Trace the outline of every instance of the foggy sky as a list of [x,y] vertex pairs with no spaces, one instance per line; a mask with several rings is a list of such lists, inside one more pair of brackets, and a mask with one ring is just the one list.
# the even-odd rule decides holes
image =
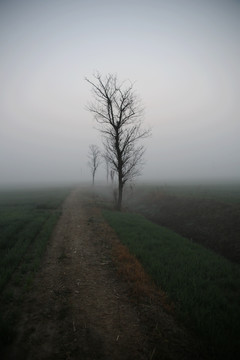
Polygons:
[[[240,84],[240,47],[239,43],[240,25],[240,1],[156,0],[108,0],[42,0],[0,0],[0,43],[1,47],[0,68],[1,83],[0,114],[0,184],[20,182],[63,181],[80,181],[90,178],[87,162],[88,145],[102,143],[91,114],[84,109],[91,98],[90,86],[83,78],[90,77],[96,69],[102,74],[117,73],[120,80],[129,79],[135,83],[135,88],[145,106],[144,123],[152,128],[152,137],[146,140],[145,168],[141,179],[165,181],[169,179],[191,180],[202,179],[240,179]],[[106,175],[103,170],[97,174],[97,180]]]

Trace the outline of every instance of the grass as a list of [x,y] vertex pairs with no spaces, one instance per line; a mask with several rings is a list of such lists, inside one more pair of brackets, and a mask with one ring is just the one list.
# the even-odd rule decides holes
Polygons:
[[56,223],[61,213],[60,206],[66,196],[69,192],[70,188],[58,188],[54,189],[42,189],[26,191],[0,191],[0,291],[1,299],[0,304],[1,308],[0,325],[0,332],[2,345],[6,344],[12,337],[13,321],[12,310],[9,310],[14,303],[18,304],[26,291],[30,290],[34,277],[34,273],[38,270],[49,239]]
[[60,214],[59,206],[69,190],[65,189],[54,189],[49,190],[25,191],[0,192],[0,293],[8,281],[31,245],[34,245],[34,250],[31,255],[31,261],[36,269],[40,258],[45,248],[47,241]]
[[211,351],[211,357],[235,359],[240,349],[239,341],[240,335],[240,269],[238,265],[234,264],[220,256],[198,244],[194,243],[170,230],[152,223],[139,215],[109,211],[103,211],[103,215],[116,232],[120,239],[140,261],[147,272],[161,289],[166,292],[169,298],[174,301],[177,315],[182,321],[199,335]]

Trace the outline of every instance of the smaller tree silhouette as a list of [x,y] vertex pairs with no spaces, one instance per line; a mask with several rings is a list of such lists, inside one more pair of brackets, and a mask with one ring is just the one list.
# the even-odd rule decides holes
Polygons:
[[109,170],[110,165],[109,167],[109,162],[107,158],[103,156],[105,163],[106,170],[107,184],[108,184],[109,180],[109,176],[110,168]]
[[89,146],[88,159],[89,159],[88,164],[89,168],[90,167],[92,178],[92,184],[94,187],[95,177],[95,176],[97,169],[99,166],[101,162],[101,152],[97,145],[93,145],[93,144]]

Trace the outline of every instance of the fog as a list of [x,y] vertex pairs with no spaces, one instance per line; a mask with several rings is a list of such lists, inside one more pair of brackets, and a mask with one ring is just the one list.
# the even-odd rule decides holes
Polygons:
[[[240,180],[240,174],[240,104],[240,41],[240,1],[178,0],[173,1],[135,0],[110,1],[58,0],[41,1],[33,0],[1,0],[0,5],[0,39],[1,51],[0,66],[1,80],[0,113],[0,185],[22,184],[48,182],[74,182],[85,181],[91,178],[87,163],[88,145],[102,143],[91,113],[86,111],[86,105],[92,99],[89,84],[83,79],[90,76],[97,70],[102,74],[117,73],[120,80],[129,79],[135,83],[135,89],[140,96],[145,109],[144,124],[152,128],[152,137],[144,141],[146,146],[145,163],[141,180],[163,181],[178,180],[198,181],[215,180]],[[105,177],[104,168],[95,175],[98,182]]]

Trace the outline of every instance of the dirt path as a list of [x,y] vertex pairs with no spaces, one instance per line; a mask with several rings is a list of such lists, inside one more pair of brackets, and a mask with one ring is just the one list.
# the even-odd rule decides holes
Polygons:
[[[119,276],[111,261],[111,246],[104,236],[104,231],[102,225],[103,220],[95,215],[93,208],[88,206],[81,191],[75,189],[65,201],[63,208],[63,213],[50,242],[41,269],[35,279],[33,289],[24,302],[22,310],[22,315],[17,331],[19,335],[5,359],[25,360],[62,359],[107,359],[115,360],[155,359],[156,345],[150,337],[146,309],[141,305],[130,301],[128,294],[128,285]],[[160,337],[163,351],[161,359],[199,359],[193,347],[189,348],[189,339],[184,332],[171,323],[171,319],[167,315],[161,314],[162,324],[153,321],[155,332],[164,332],[169,335]]]

